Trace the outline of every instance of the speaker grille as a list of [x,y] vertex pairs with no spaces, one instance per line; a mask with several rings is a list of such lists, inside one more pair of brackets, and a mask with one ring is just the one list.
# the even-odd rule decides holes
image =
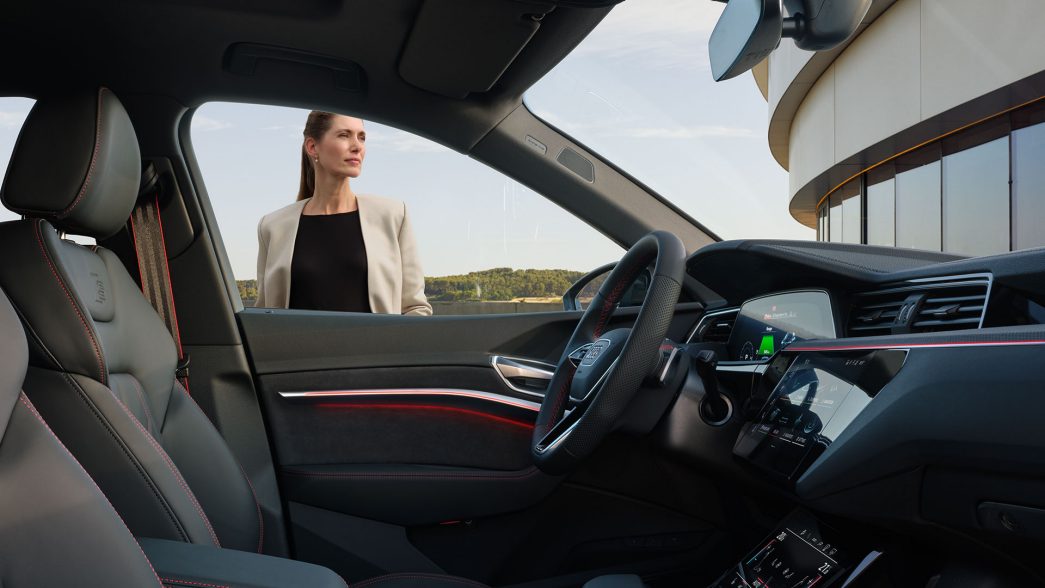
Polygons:
[[563,149],[557,157],[557,161],[565,167],[584,179],[589,182],[594,182],[594,165],[587,159],[572,149],[568,147]]

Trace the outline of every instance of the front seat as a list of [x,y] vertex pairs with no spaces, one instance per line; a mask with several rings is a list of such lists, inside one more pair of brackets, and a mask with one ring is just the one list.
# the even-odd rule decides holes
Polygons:
[[[140,166],[138,142],[129,117],[113,92],[104,88],[36,102],[19,135],[0,194],[3,205],[27,218],[0,225],[0,248],[10,262],[0,267],[0,283],[20,313],[29,337],[29,365],[24,389],[62,441],[81,462],[126,521],[134,535],[264,553],[266,546],[264,519],[250,483],[221,435],[176,379],[177,352],[170,333],[114,253],[101,247],[86,247],[61,239],[59,231],[102,238],[113,235],[127,223],[138,193]],[[448,577],[411,575],[386,578],[380,582],[461,585],[465,580]]]
[[87,585],[114,588],[160,587],[161,583],[136,541],[93,481],[53,434],[22,390],[27,363],[26,339],[19,319],[5,296],[0,292],[0,586],[7,588]]

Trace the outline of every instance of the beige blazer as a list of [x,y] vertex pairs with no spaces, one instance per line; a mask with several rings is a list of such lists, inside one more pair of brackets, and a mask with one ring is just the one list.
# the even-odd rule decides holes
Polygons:
[[[424,276],[418,257],[416,245],[404,203],[393,199],[369,195],[357,195],[363,241],[365,245],[368,268],[368,285],[371,310],[376,313],[422,315],[432,315],[432,308],[424,293]],[[299,222],[307,198],[263,216],[258,225],[259,250],[257,264],[257,307],[285,308],[289,306],[291,266]]]

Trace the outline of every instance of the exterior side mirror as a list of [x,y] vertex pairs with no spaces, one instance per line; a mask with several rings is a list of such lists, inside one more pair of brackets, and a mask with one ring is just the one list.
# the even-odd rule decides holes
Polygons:
[[[599,267],[580,278],[563,294],[563,305],[565,311],[579,311],[585,309],[617,263],[613,262]],[[622,297],[619,306],[641,306],[651,282],[652,272],[647,268],[640,273]]]

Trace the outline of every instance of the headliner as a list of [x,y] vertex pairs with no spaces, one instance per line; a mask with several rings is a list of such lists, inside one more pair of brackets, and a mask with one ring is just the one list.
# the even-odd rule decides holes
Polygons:
[[[406,129],[466,153],[521,102],[523,92],[550,70],[598,24],[617,0],[590,0],[591,7],[572,6],[585,0],[562,1],[540,19],[539,29],[514,59],[505,54],[505,71],[489,90],[469,93],[463,98],[446,96],[409,84],[400,73],[399,64],[425,1],[446,20],[475,34],[440,36],[441,30],[426,30],[444,43],[459,42],[467,58],[452,62],[422,53],[421,64],[439,77],[462,75],[479,56],[495,55],[503,35],[489,33],[499,23],[489,15],[490,2],[505,14],[502,29],[516,26],[520,10],[544,13],[554,6],[549,0],[201,0],[167,0],[147,2],[128,0],[102,0],[65,5],[41,2],[7,7],[0,19],[0,42],[8,59],[0,89],[5,94],[39,98],[78,85],[108,85],[119,95],[149,94],[166,96],[190,109],[214,100],[262,103],[340,111]],[[310,52],[359,64],[366,77],[365,90],[354,92],[336,89],[330,70],[282,61],[260,61],[253,76],[231,73],[226,65],[228,47],[238,43],[254,43]],[[468,13],[469,6],[485,9]]]

